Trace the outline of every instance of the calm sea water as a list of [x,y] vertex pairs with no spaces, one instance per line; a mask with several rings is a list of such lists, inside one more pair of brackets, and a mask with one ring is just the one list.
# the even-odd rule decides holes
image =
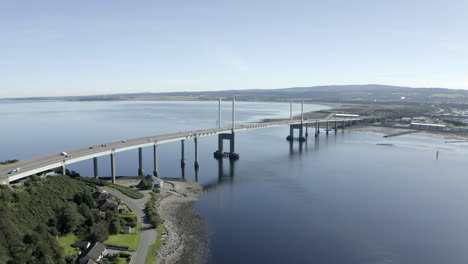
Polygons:
[[[197,180],[207,188],[196,206],[196,211],[207,219],[209,227],[210,254],[209,263],[409,263],[468,263],[468,146],[461,144],[446,144],[443,138],[415,134],[385,139],[379,133],[348,131],[320,135],[317,141],[312,136],[301,148],[296,141],[292,146],[284,139],[289,131],[286,126],[236,133],[236,147],[241,159],[233,163],[226,160],[220,163],[211,156],[217,145],[215,137],[201,138],[200,143],[200,170],[196,176],[193,167],[193,141],[186,144],[187,166],[183,172],[180,168],[180,144],[176,142],[160,146],[160,172],[163,177],[182,177]],[[217,102],[22,102],[0,101],[2,128],[0,134],[0,160],[16,158],[21,159],[114,140],[216,126]],[[254,121],[262,118],[288,116],[289,104],[253,103],[238,103],[238,122]],[[137,175],[137,150],[117,154],[117,175]],[[85,161],[69,167],[85,175],[91,175],[92,161]],[[109,175],[109,157],[101,157],[100,161],[100,176]],[[152,173],[151,149],[144,149],[146,173]],[[227,125],[230,121],[229,102],[222,111]],[[325,107],[308,105],[306,110],[317,110]],[[391,143],[395,146],[383,146],[378,143]],[[438,149],[440,153],[437,161],[434,156]]]

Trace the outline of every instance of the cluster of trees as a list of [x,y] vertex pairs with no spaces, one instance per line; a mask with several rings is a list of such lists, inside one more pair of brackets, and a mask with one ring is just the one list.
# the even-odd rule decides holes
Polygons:
[[67,234],[72,233],[92,241],[104,242],[112,234],[119,234],[122,225],[136,226],[136,219],[131,217],[120,218],[116,211],[107,211],[105,216],[100,215],[99,210],[93,210],[97,206],[91,195],[96,190],[95,186],[66,176],[56,176],[43,179],[33,176],[25,182],[24,186],[13,188],[6,186],[0,186],[0,264],[7,263],[71,263],[73,258],[67,259],[63,254],[63,250],[57,242],[58,237]]
[[153,183],[149,180],[145,178],[143,178],[137,186],[139,188],[143,190],[151,190],[153,187]]
[[4,165],[14,163],[18,161],[17,159],[13,159],[13,160],[0,161],[0,165]]
[[84,217],[79,213],[80,205],[74,202],[75,195],[91,194],[94,188],[65,176],[58,176],[44,179],[37,177],[32,177],[25,182],[24,186],[13,189],[7,186],[0,186],[0,263],[66,263],[63,254],[63,250],[57,242],[57,235],[76,230]]
[[151,194],[151,199],[146,203],[145,208],[145,213],[147,218],[149,222],[152,226],[153,228],[157,228],[159,225],[163,223],[163,221],[159,215],[158,214],[156,209],[156,205],[157,201],[156,197],[152,192]]

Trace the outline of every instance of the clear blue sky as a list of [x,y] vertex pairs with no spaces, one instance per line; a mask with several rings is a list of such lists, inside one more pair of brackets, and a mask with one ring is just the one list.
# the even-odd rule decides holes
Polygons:
[[265,88],[276,88],[330,84],[360,84],[371,83],[423,87],[440,87],[468,89],[468,0],[368,0],[302,0],[265,1],[245,0],[227,1],[217,0],[177,1],[81,0],[77,1],[51,0],[0,0],[0,97],[93,94],[131,92],[146,92]]

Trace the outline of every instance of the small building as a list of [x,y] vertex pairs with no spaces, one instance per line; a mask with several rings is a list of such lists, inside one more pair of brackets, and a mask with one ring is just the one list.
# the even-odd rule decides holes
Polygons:
[[123,226],[122,231],[123,234],[128,234],[132,233],[132,228],[129,226]]
[[148,181],[152,182],[153,186],[153,188],[162,188],[163,186],[164,181],[161,179],[157,177],[148,175],[146,178]]
[[79,264],[90,264],[99,262],[103,257],[106,253],[106,247],[103,243],[96,242],[95,244],[83,253],[79,260]]
[[384,124],[385,125],[390,126],[394,126],[399,124],[400,122],[400,120],[398,119],[385,119]]
[[411,122],[414,123],[427,123],[429,121],[427,117],[422,116],[420,117],[413,117]]
[[109,199],[105,199],[107,200],[102,201],[99,206],[100,211],[116,210],[118,209],[118,205],[113,201]]
[[87,241],[77,241],[70,246],[78,249],[79,249],[79,254],[80,254],[86,250],[90,247],[91,243]]
[[429,130],[445,130],[447,126],[439,124],[435,124],[417,123],[411,123],[410,126],[410,128],[416,129]]
[[407,124],[411,123],[411,120],[413,120],[409,117],[404,117],[402,118],[401,119],[401,123],[403,123]]
[[77,241],[71,245],[72,247],[77,248],[78,248],[84,251],[84,250],[88,249],[91,244],[89,241]]

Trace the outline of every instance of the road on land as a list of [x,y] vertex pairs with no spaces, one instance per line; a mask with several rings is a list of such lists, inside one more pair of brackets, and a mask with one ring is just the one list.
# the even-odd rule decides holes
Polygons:
[[150,199],[150,191],[143,191],[144,197],[140,199],[133,199],[117,191],[112,190],[104,187],[100,187],[101,189],[106,191],[115,196],[128,205],[132,211],[136,214],[138,222],[142,222],[142,230],[140,243],[138,249],[132,254],[133,256],[130,264],[144,264],[150,246],[156,242],[157,235],[158,235],[155,229],[151,227],[151,225],[145,221],[145,217],[144,210],[146,202]]

